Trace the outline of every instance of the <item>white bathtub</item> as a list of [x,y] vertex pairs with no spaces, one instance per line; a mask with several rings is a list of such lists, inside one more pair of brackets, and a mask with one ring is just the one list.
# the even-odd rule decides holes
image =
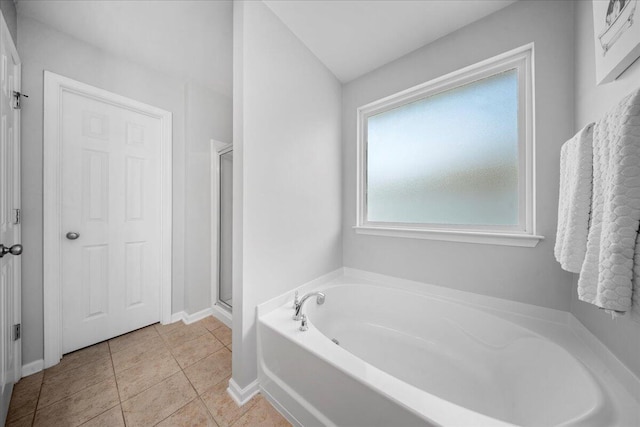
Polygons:
[[[327,294],[325,304],[317,305],[314,298],[306,302],[304,310],[309,319],[309,331],[298,331],[299,323],[292,320],[291,301],[265,314],[260,312],[258,327],[259,381],[263,392],[281,408],[294,424],[306,426],[326,425],[371,427],[436,425],[449,426],[569,426],[623,426],[640,425],[638,402],[632,399],[630,393],[616,382],[566,324],[511,313],[436,296],[412,287],[402,288],[343,278],[336,283],[314,288]],[[581,362],[575,352],[587,352]],[[589,370],[584,361],[595,363],[596,367]]]

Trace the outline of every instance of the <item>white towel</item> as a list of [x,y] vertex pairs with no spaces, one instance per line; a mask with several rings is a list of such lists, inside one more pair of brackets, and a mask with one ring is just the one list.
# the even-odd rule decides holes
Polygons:
[[635,320],[640,321],[640,234],[639,232],[636,241],[634,260],[633,276],[632,285],[632,296],[631,317]]
[[612,313],[623,313],[630,310],[632,303],[632,282],[640,216],[640,90],[622,99],[620,104],[594,126],[593,139],[593,186],[591,224],[589,231],[586,255],[578,283],[578,295],[581,300],[594,304]]
[[564,144],[561,149],[560,172],[560,185],[558,215],[558,223],[554,254],[563,269],[575,273],[579,273],[585,258],[591,205],[593,161],[593,148],[592,143],[593,123],[584,128]]

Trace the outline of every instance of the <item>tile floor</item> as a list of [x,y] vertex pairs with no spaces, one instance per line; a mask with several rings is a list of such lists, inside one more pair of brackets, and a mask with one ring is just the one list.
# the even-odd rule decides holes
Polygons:
[[66,355],[59,364],[39,373],[24,378],[15,385],[6,425],[11,427],[26,426],[68,427],[77,426],[204,426],[221,427],[272,426],[277,427],[290,425],[260,394],[242,407],[238,407],[227,394],[226,390],[231,372],[231,330],[212,316],[189,325],[180,322],[165,326],[156,324]]

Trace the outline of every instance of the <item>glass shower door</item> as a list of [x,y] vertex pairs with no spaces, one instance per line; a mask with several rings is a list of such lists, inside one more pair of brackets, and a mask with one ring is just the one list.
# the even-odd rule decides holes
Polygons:
[[231,310],[232,305],[232,200],[233,178],[233,154],[232,147],[219,152],[218,174],[219,192],[218,207],[219,211],[218,232],[218,302]]

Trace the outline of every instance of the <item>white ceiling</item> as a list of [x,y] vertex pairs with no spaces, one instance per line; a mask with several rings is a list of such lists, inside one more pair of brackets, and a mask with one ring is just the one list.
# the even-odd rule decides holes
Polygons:
[[342,0],[265,0],[266,4],[315,55],[343,82],[347,82],[406,54],[437,39],[515,2],[515,0]]
[[179,1],[123,1],[105,0],[78,1],[50,0],[44,1],[22,0],[17,2],[18,13],[28,16],[110,53],[181,79],[190,80],[230,97],[232,89],[232,0],[200,1],[183,0]]
[[[106,51],[168,74],[197,82],[225,95],[232,96],[232,0],[157,0],[135,1],[95,0],[21,0],[17,2],[18,14],[28,16]],[[264,0],[274,12],[342,82],[347,82],[385,64],[512,3],[517,0]]]

